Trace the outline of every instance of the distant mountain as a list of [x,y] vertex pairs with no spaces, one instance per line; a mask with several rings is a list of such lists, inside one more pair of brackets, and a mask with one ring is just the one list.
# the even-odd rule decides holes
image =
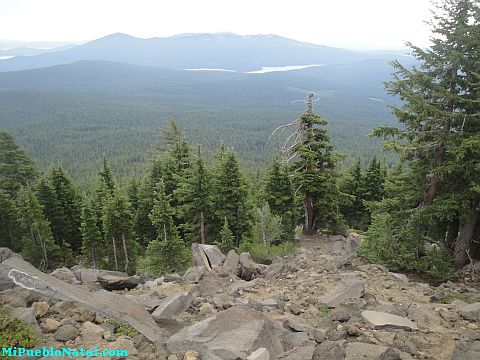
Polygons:
[[14,57],[15,56],[29,56],[65,50],[69,49],[77,45],[69,44],[61,46],[52,48],[44,48],[22,47],[18,47],[6,49],[0,49],[0,59],[3,57],[10,56]]
[[143,39],[120,33],[116,33],[75,47],[52,53],[46,53],[33,56],[18,56],[14,58],[0,61],[0,71],[14,71],[39,68],[71,63],[83,60],[92,60],[113,61],[137,65],[150,66],[172,69],[205,68],[218,68],[242,71],[255,70],[265,66],[278,66],[320,64],[346,64],[374,58],[379,59],[391,59],[393,55],[389,52],[366,52],[354,51],[306,43],[274,35],[254,35],[244,36],[228,33],[183,34],[164,38],[155,38]]

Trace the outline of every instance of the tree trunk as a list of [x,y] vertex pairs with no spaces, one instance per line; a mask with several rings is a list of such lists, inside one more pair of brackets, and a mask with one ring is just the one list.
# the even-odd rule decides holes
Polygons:
[[45,271],[48,267],[48,259],[47,254],[46,245],[42,240],[40,234],[40,233],[37,228],[37,233],[39,241],[43,250],[44,255],[45,267]]
[[455,241],[457,238],[460,224],[458,218],[455,218],[448,226],[447,233],[445,241],[446,245],[449,249],[453,249],[454,247]]
[[471,242],[474,232],[479,216],[479,211],[474,210],[463,224],[461,225],[457,241],[456,240],[454,251],[454,264],[455,268],[460,268],[464,266],[468,263],[469,259],[466,251],[469,250]]
[[200,213],[200,228],[201,242],[202,244],[206,244],[205,233],[205,228],[204,213],[202,210]]
[[314,228],[315,224],[314,213],[314,203],[313,196],[310,192],[306,194],[305,203],[305,225],[303,233],[306,235],[311,235],[313,234],[315,230]]
[[128,253],[127,249],[125,236],[123,232],[122,233],[122,241],[124,254],[125,260],[125,272],[128,273],[128,269],[129,263]]
[[113,251],[115,267],[115,270],[118,271],[118,266],[116,250],[116,244],[115,239],[112,235]]
[[93,244],[90,244],[90,248],[92,259],[92,264],[94,269],[98,268],[97,267],[96,264],[96,260]]

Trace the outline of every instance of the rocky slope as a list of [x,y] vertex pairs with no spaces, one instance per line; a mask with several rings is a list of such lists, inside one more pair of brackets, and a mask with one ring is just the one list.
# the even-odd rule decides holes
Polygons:
[[443,284],[435,288],[409,280],[405,275],[392,273],[382,266],[363,263],[353,255],[359,239],[332,237],[328,239],[307,239],[300,243],[295,254],[285,258],[277,258],[267,267],[253,262],[247,253],[239,255],[231,252],[225,256],[214,246],[193,245],[194,265],[183,277],[173,274],[156,279],[129,277],[125,274],[78,268],[58,270],[49,275],[43,274],[6,249],[0,249],[0,300],[10,315],[24,319],[35,328],[42,340],[37,346],[69,347],[73,348],[128,349],[128,359],[205,359],[209,360],[228,359],[350,360],[357,359],[480,359],[480,292],[476,289],[453,283]]

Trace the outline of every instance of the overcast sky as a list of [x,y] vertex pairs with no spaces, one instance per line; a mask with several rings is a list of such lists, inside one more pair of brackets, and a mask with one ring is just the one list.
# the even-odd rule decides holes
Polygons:
[[430,0],[280,0],[274,1],[256,0],[54,0],[0,0],[0,39],[35,41],[82,41],[95,39],[116,32],[121,32],[140,37],[161,37],[190,32],[232,32],[240,34],[275,34],[312,43],[353,48],[384,49],[402,48],[405,41],[410,41],[419,46],[428,46],[429,30],[423,21],[430,19]]

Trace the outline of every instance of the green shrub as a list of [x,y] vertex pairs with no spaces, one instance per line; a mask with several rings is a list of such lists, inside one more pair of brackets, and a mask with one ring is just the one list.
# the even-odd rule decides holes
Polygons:
[[128,336],[133,338],[134,336],[138,334],[137,330],[136,330],[131,326],[123,323],[117,320],[109,318],[105,321],[115,326],[114,335],[118,337],[121,336]]
[[439,250],[435,248],[427,250],[425,255],[420,258],[418,262],[418,270],[425,274],[433,279],[443,282],[456,279],[456,274],[453,268],[453,261],[452,257]]
[[246,242],[239,247],[237,251],[242,252],[248,251],[252,257],[253,260],[259,263],[270,263],[274,256],[284,256],[289,254],[294,251],[294,246],[293,242],[288,242],[282,243],[278,245],[271,245],[259,243],[251,242]]
[[[19,348],[27,348],[25,349],[33,348],[39,340],[36,336],[34,331],[31,326],[22,320],[17,318],[12,318],[4,315],[2,310],[0,312],[0,341],[1,347],[10,348],[16,347]],[[13,359],[13,357],[6,356],[5,359]]]
[[464,302],[469,304],[473,303],[480,302],[480,296],[473,296],[468,294],[460,293],[452,293],[442,297],[440,300],[440,302],[445,304],[449,304],[455,300],[460,300]]

